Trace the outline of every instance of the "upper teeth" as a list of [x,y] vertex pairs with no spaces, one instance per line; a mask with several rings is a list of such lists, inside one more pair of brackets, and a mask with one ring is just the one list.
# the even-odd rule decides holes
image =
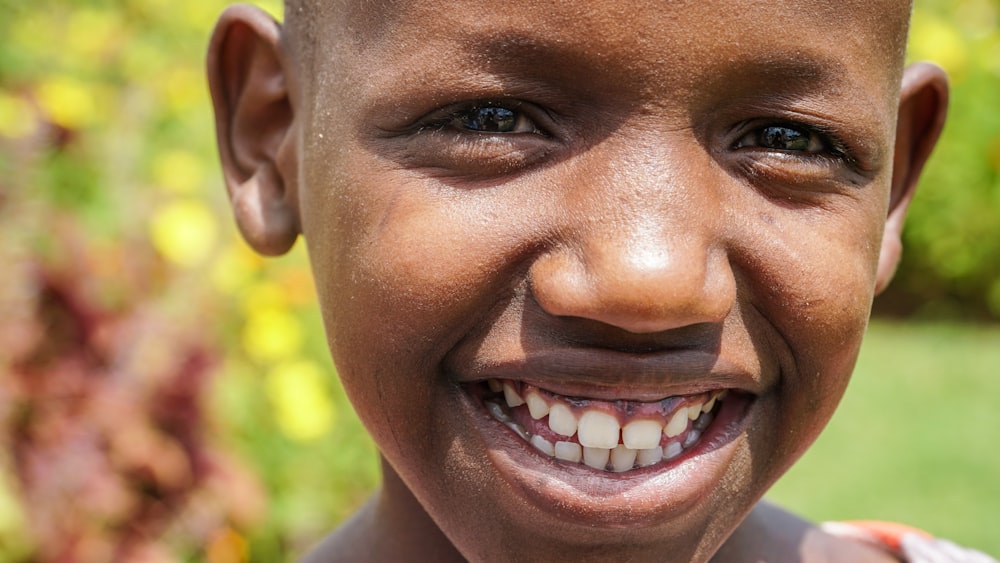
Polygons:
[[[578,439],[581,445],[586,447],[613,448],[618,446],[620,426],[617,419],[608,413],[596,410],[588,410],[581,416],[578,431]],[[552,423],[550,414],[550,427]]]
[[578,432],[578,422],[575,416],[568,406],[561,403],[554,403],[549,410],[549,426],[552,431],[567,437],[571,437]]
[[502,388],[505,399],[509,407],[515,407],[525,403],[524,401],[511,384],[509,382],[503,384]]
[[630,448],[637,449],[644,449],[655,448],[659,446],[663,428],[660,422],[655,420],[639,420],[628,423],[622,430],[622,440],[624,445]]
[[687,427],[689,420],[687,409],[678,409],[664,428],[664,433],[669,437],[675,437],[681,434]]
[[[513,382],[490,380],[488,388],[497,394],[501,389],[507,407],[511,409],[525,405],[532,419],[540,421],[547,417],[548,430],[561,437],[551,440],[523,429],[498,403],[486,402],[493,417],[512,427],[541,452],[565,461],[580,462],[598,469],[622,472],[633,468],[654,465],[665,459],[672,459],[697,442],[703,430],[711,421],[713,407],[725,392],[717,392],[702,400],[689,400],[681,406],[671,403],[674,407],[668,418],[654,408],[642,408],[642,403],[631,421],[619,422],[625,415],[614,412],[613,404],[591,401],[587,407],[576,407],[534,387],[526,386],[523,395]],[[532,432],[542,432],[537,428]]]
[[532,418],[537,420],[542,418],[549,414],[550,410],[549,404],[543,399],[539,393],[535,391],[530,391],[525,396],[525,400]]

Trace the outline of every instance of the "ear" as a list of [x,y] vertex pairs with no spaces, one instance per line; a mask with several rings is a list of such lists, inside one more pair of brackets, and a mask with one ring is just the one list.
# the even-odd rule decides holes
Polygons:
[[915,63],[904,70],[901,87],[889,207],[881,248],[876,277],[875,293],[880,293],[887,287],[893,276],[902,254],[901,236],[906,212],[912,199],[921,171],[939,137],[944,124],[948,101],[948,80],[943,70],[934,65],[926,63]]
[[207,57],[209,85],[216,118],[217,139],[226,186],[239,230],[249,245],[262,254],[277,255],[288,251],[294,244],[300,231],[297,193],[296,140],[294,115],[295,89],[294,65],[289,62],[282,42],[280,24],[260,9],[246,5],[229,7],[220,17],[211,40]]

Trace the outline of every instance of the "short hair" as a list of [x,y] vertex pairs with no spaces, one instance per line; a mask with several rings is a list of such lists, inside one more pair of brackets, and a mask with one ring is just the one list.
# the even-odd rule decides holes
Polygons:
[[313,55],[312,47],[316,40],[316,22],[320,19],[318,12],[328,3],[315,0],[284,0],[284,26],[286,30],[284,41],[300,65],[304,68],[311,68]]

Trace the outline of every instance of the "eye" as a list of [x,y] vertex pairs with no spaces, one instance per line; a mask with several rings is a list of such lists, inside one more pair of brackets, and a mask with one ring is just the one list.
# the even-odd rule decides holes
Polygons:
[[541,133],[536,125],[525,113],[515,106],[510,107],[490,104],[474,106],[456,111],[451,116],[447,124],[455,129],[483,133],[503,134],[510,133]]
[[461,101],[432,111],[392,137],[400,140],[399,151],[408,168],[428,170],[436,175],[458,175],[470,178],[494,178],[514,174],[542,162],[561,145],[559,135],[551,133],[560,131],[549,110],[535,103],[514,99],[493,98]]
[[795,152],[818,153],[830,150],[829,146],[820,135],[804,127],[785,125],[769,125],[749,131],[735,143],[734,148],[752,147],[787,152]]

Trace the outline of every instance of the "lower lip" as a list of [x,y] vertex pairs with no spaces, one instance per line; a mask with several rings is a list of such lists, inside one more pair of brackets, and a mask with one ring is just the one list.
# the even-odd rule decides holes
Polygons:
[[565,462],[540,453],[507,427],[492,417],[478,399],[463,391],[461,395],[464,409],[483,439],[489,460],[514,494],[518,494],[538,509],[564,520],[589,527],[597,526],[611,528],[649,526],[674,519],[693,510],[719,487],[737,452],[753,401],[746,394],[732,393],[721,403],[716,417],[697,443],[677,458],[649,467],[618,473],[595,470],[584,465]]

